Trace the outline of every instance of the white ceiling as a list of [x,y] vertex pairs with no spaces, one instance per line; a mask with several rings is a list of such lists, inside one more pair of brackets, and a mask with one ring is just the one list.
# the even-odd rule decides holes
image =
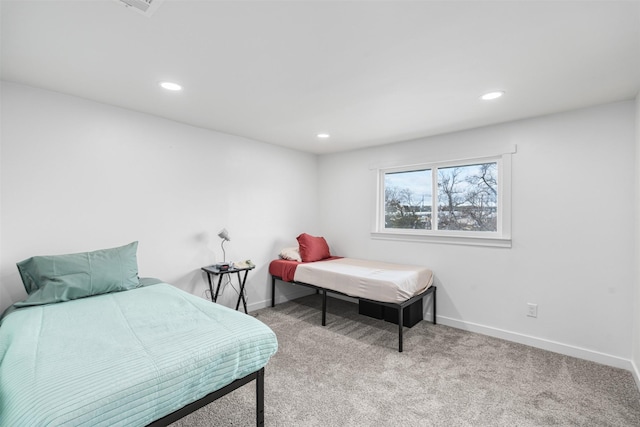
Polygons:
[[[417,138],[636,97],[640,89],[640,1],[239,1],[190,1],[164,0],[152,16],[145,16],[112,0],[74,1],[1,1],[1,79],[58,91],[202,127],[314,153],[327,153]],[[181,93],[170,93],[157,87],[160,80],[173,80],[185,86]],[[482,92],[505,89],[507,96],[490,102],[478,100]],[[319,131],[332,134],[329,140],[318,140]]]

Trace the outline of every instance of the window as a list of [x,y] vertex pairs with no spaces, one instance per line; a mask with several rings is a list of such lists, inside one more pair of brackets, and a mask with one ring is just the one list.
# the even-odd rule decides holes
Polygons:
[[376,229],[372,235],[377,238],[439,241],[443,243],[456,243],[510,247],[510,153],[501,156],[453,162],[443,162],[382,169],[378,169],[379,187]]

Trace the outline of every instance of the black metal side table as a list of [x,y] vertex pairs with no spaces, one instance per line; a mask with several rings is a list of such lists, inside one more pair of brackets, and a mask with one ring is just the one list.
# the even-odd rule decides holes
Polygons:
[[[214,265],[203,267],[200,269],[207,273],[208,282],[213,302],[217,302],[217,300],[223,278],[225,274],[237,273],[238,282],[240,286],[237,303],[235,309],[238,310],[241,301],[242,301],[245,313],[248,313],[244,291],[247,276],[249,271],[256,267],[253,265],[249,267],[237,268],[230,268],[227,270],[220,270]],[[216,288],[214,293],[211,275],[215,276],[219,276]],[[241,278],[241,272],[244,272],[244,276]]]

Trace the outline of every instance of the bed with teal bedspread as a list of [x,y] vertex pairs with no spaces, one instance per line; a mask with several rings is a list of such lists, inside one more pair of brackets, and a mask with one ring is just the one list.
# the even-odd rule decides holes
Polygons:
[[255,318],[184,292],[165,282],[118,292],[113,292],[56,303],[22,307],[5,316],[0,327],[0,426],[47,426],[70,425],[111,426],[143,426],[168,415],[213,392],[262,369],[278,348],[274,332]]

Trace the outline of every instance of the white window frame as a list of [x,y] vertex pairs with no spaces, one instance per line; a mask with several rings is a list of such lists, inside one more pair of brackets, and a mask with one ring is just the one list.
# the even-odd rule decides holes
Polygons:
[[[511,152],[499,155],[466,159],[388,167],[377,169],[377,189],[375,222],[371,237],[375,239],[410,241],[479,246],[502,247],[511,247]],[[432,174],[432,211],[434,215],[438,205],[437,169],[459,166],[466,166],[493,162],[497,163],[498,183],[497,218],[497,231],[493,232],[448,230],[438,230],[434,220],[434,230],[385,228],[385,174],[391,173],[430,169]]]

